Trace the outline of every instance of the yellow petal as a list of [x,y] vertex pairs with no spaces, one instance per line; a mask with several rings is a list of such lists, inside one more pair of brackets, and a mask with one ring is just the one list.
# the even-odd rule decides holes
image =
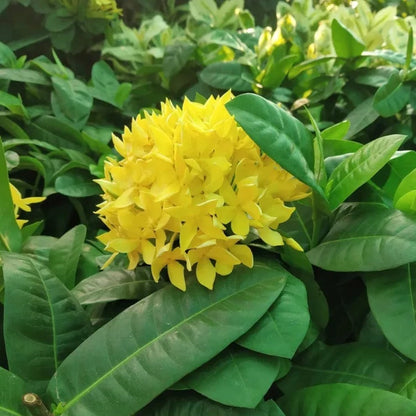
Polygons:
[[246,214],[241,209],[237,209],[234,217],[231,222],[231,227],[233,232],[238,235],[245,236],[249,233],[249,220]]
[[187,250],[190,246],[191,243],[193,239],[197,233],[197,226],[195,222],[193,221],[189,221],[183,224],[182,224],[180,232],[180,247],[183,252]]
[[283,239],[280,233],[276,231],[271,230],[269,227],[265,227],[258,230],[258,233],[260,237],[265,243],[270,245],[273,246],[279,246],[284,244]]
[[221,275],[222,276],[226,276],[230,274],[233,271],[234,265],[230,265],[218,262],[216,262],[215,267],[217,274]]
[[169,263],[167,267],[168,271],[169,278],[172,284],[183,291],[186,291],[186,285],[184,275],[184,266],[179,263],[179,262],[174,261]]
[[283,237],[284,243],[291,247],[297,251],[301,251],[302,252],[304,251],[302,247],[297,241],[292,238],[287,238]]
[[152,262],[155,255],[156,249],[154,245],[150,242],[148,240],[144,240],[142,243],[142,252],[143,260],[146,264],[150,265]]
[[253,256],[252,252],[249,246],[241,244],[237,244],[229,248],[229,251],[241,261],[241,263],[248,267],[252,268],[254,263]]
[[197,279],[199,283],[211,290],[213,289],[213,285],[215,280],[216,273],[215,268],[209,259],[203,258],[197,263],[196,272]]

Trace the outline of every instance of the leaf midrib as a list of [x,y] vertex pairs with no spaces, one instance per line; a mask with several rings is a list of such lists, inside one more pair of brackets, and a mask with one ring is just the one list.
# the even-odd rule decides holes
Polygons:
[[17,413],[14,411],[1,406],[0,405],[0,410],[2,410],[14,416],[22,416],[22,414],[21,413]]
[[[226,297],[221,299],[205,308],[201,309],[201,310],[182,321],[177,324],[150,341],[128,356],[100,377],[93,383],[84,390],[77,395],[71,400],[65,404],[62,410],[65,412],[71,407],[79,400],[86,395],[91,391],[99,384],[106,379],[113,373],[121,367],[131,359],[137,355],[143,350],[159,340],[170,333],[175,331],[179,327],[185,324],[193,319],[197,317],[204,312],[233,297],[237,296],[241,293],[251,289],[255,286],[263,286],[266,282],[264,282],[259,285],[258,283],[250,287],[245,288]],[[278,280],[275,276],[273,280]],[[272,279],[268,279],[267,282],[272,280]]]

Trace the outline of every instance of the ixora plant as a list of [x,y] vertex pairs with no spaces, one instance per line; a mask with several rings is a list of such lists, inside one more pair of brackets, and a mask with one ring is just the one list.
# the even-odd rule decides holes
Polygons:
[[[356,143],[356,152],[324,158],[326,150],[345,136],[349,126],[345,121],[313,135],[301,122],[272,102],[254,94],[226,95],[197,102],[185,101],[181,108],[166,101],[160,111],[136,118],[120,138],[112,138],[119,157],[107,158],[104,178],[98,181],[105,194],[97,212],[109,229],[98,237],[112,254],[105,257],[85,252],[85,226],[78,225],[60,238],[33,235],[31,224],[18,228],[3,150],[0,154],[0,190],[5,202],[0,205],[0,242],[4,292],[4,339],[7,359],[0,371],[0,414],[20,416],[31,414],[81,416],[245,415],[256,416],[415,415],[415,342],[413,288],[416,239],[416,219],[414,215],[414,151],[397,151],[406,138],[402,135],[383,136],[363,145]],[[358,278],[365,282],[372,317],[358,334],[329,347],[328,304],[316,281],[324,283],[330,274],[332,280],[350,281]],[[88,276],[87,258],[95,257],[105,269]],[[396,162],[405,158],[406,173]],[[330,303],[331,318],[336,315]]]

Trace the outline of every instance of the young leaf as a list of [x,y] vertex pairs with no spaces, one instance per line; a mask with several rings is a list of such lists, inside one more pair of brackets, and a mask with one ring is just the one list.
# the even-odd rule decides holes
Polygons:
[[289,374],[279,382],[279,388],[285,393],[290,393],[303,388],[320,384],[343,383],[362,385],[389,390],[395,378],[404,368],[404,362],[393,352],[383,349],[356,343],[348,343],[348,344],[329,346],[318,344],[312,347],[295,359]]
[[364,51],[365,47],[364,43],[352,32],[342,23],[338,19],[334,18],[331,25],[332,39],[333,45],[335,49],[337,56],[343,58],[350,58],[360,56],[363,51]]
[[321,132],[322,139],[327,140],[343,140],[348,132],[349,128],[350,128],[351,124],[349,120],[344,120],[343,122],[337,123]]
[[306,254],[313,265],[332,271],[373,271],[390,269],[416,260],[416,222],[414,217],[408,216],[397,210],[389,208],[381,204],[371,203],[362,203],[358,204],[348,204],[339,214],[334,224],[321,243]]
[[311,135],[304,125],[290,114],[273,103],[255,94],[241,94],[225,105],[227,109],[236,119],[253,141],[257,143],[262,150],[285,169],[300,180],[310,186],[323,196],[322,190],[314,178],[314,164],[313,143]]
[[391,135],[379,138],[370,142],[364,146],[337,166],[329,178],[327,186],[325,190],[327,195],[330,208],[335,209],[350,195],[357,189],[364,184],[384,166],[404,141],[405,136],[401,135]]
[[78,262],[82,249],[86,234],[86,227],[81,224],[70,230],[61,237],[52,248],[49,255],[49,266],[51,270],[65,285],[68,289],[72,289],[75,284],[75,278]]
[[76,348],[91,332],[90,324],[87,315],[75,299],[65,287],[50,271],[44,264],[26,255],[8,253],[2,255],[5,292],[4,330],[7,356],[10,370],[24,379],[32,382],[41,390],[43,389],[64,358]]
[[288,274],[286,284],[281,294],[265,314],[249,331],[236,341],[236,342],[244,347],[262,353],[287,358],[292,358],[303,339],[308,329],[310,318],[308,308],[306,291],[303,283],[299,280]]
[[200,368],[186,377],[183,381],[190,388],[214,401],[231,406],[254,408],[258,405],[273,383],[278,377],[279,371],[281,368],[281,358],[259,354],[248,350],[231,346]]
[[376,416],[390,416],[394,415],[407,416],[414,416],[416,413],[416,403],[397,394],[379,389],[342,383],[330,384],[319,385],[302,389],[290,394],[286,395],[277,402],[287,416]]
[[64,415],[76,415],[91,416],[104,413],[128,416],[140,409],[167,388],[215,356],[234,340],[243,334],[263,315],[279,294],[285,281],[286,271],[278,267],[277,263],[273,266],[258,262],[252,269],[238,268],[229,276],[216,282],[215,290],[210,292],[193,280],[188,286],[186,292],[182,292],[171,286],[161,289],[126,310],[96,332],[64,361],[49,384],[48,391],[53,399],[62,403]]
[[14,374],[0,367],[0,415],[9,416],[25,416],[28,414],[22,403],[22,396],[26,393],[24,380],[22,380]]
[[413,360],[416,360],[416,290],[416,263],[407,264],[395,269],[366,275],[364,280],[367,288],[368,298],[371,310],[376,320],[389,342],[400,352]]
[[0,139],[0,195],[2,195],[2,200],[0,204],[0,250],[11,251],[20,251],[22,237],[21,232],[17,224],[14,213],[14,207],[10,190],[7,166],[2,142]]

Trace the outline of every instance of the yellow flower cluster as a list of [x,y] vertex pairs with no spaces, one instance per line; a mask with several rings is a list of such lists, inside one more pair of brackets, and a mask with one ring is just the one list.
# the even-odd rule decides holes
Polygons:
[[105,178],[97,180],[104,192],[103,200],[97,212],[110,231],[98,236],[108,251],[113,252],[108,263],[119,253],[126,253],[129,259],[129,268],[133,270],[140,261],[150,265],[153,277],[157,282],[162,269],[166,267],[170,281],[178,288],[186,290],[184,269],[191,270],[196,264],[196,277],[201,284],[212,290],[216,275],[228,275],[236,264],[243,264],[251,268],[253,262],[252,251],[242,242],[250,231],[255,232],[266,243],[273,246],[283,245],[285,241],[300,250],[295,240],[285,238],[276,230],[279,224],[289,219],[295,208],[285,206],[283,202],[298,200],[308,195],[309,189],[262,152],[226,110],[225,105],[234,96],[229,92],[218,98],[210,97],[205,104],[185,100],[182,108],[175,106],[168,100],[161,107],[161,114],[147,114],[132,121],[131,129],[125,128],[122,140],[113,135],[114,147],[122,157],[121,162],[109,157],[105,164]]
[[26,212],[30,212],[31,210],[30,204],[42,202],[46,197],[34,197],[22,198],[22,196],[18,189],[13,185],[9,183],[12,199],[14,206],[14,210],[16,221],[20,229],[21,228],[28,221],[26,220],[19,219],[19,209],[20,209]]

